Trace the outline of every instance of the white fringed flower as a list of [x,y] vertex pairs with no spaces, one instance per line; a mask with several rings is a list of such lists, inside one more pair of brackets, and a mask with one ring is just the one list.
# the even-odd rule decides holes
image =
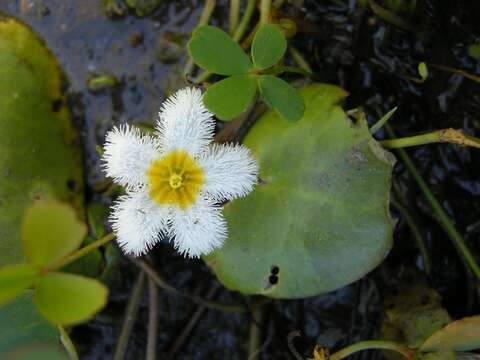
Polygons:
[[121,248],[128,254],[140,255],[148,251],[164,236],[172,238],[176,249],[187,257],[198,257],[222,246],[227,236],[227,228],[218,203],[247,195],[257,182],[258,168],[257,163],[247,148],[241,145],[212,144],[215,124],[212,114],[205,108],[201,91],[193,88],[187,88],[179,91],[165,101],[160,112],[155,136],[142,135],[139,130],[126,125],[113,129],[107,134],[104,155],[106,173],[126,189],[127,194],[119,198],[112,210],[111,222]]

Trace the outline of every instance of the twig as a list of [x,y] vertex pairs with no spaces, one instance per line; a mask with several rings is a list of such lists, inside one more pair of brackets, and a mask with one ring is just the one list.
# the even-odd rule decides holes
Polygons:
[[156,360],[156,350],[158,327],[158,290],[156,285],[152,279],[148,277],[149,304],[148,330],[147,343],[146,360]]
[[[176,354],[190,334],[197,323],[203,314],[208,308],[204,305],[200,305],[190,319],[170,349],[166,358],[166,360],[172,360]],[[213,286],[206,295],[206,299],[211,300],[219,288],[218,286]]]
[[129,339],[131,334],[138,310],[143,292],[144,284],[145,280],[145,276],[144,272],[140,272],[137,279],[129,299],[125,313],[124,321],[123,321],[121,330],[115,350],[114,355],[114,360],[121,360],[125,358],[125,354],[128,346]]

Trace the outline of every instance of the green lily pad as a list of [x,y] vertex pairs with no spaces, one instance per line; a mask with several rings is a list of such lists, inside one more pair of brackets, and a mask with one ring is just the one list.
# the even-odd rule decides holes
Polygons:
[[257,85],[257,76],[251,75],[234,75],[216,83],[208,88],[205,94],[204,99],[205,106],[217,116],[220,120],[230,120],[245,111],[251,103],[256,93]]
[[447,325],[435,333],[423,343],[419,350],[427,352],[432,351],[437,351],[443,348],[451,349],[457,351],[466,351],[475,350],[480,348],[480,316],[473,316],[471,317],[467,317],[453,322]]
[[33,291],[29,290],[18,296],[14,301],[0,308],[0,354],[13,349],[19,346],[33,343],[48,342],[59,342],[59,333],[56,327],[50,323],[39,314],[33,302]]
[[211,72],[222,75],[226,75],[245,74],[252,68],[252,64],[249,58],[241,47],[226,33],[222,30],[216,27],[207,25],[199,28],[194,31],[191,39],[188,43],[188,48],[190,55],[195,63],[200,67]]
[[74,210],[67,204],[51,201],[37,201],[28,208],[22,227],[22,232],[21,236],[26,257],[30,264],[34,266],[44,266],[49,265],[61,259],[79,247],[83,240],[87,231],[86,226],[83,222],[79,221]]
[[96,280],[77,275],[55,272],[53,273],[48,273],[39,280],[35,292],[35,303],[40,313],[46,318],[52,322],[59,325],[72,325],[87,320],[103,308],[107,301],[108,291],[105,286]]
[[13,19],[0,16],[0,116],[0,168],[2,172],[0,178],[0,265],[15,263],[25,260],[21,250],[20,233],[21,222],[27,207],[36,199],[55,199],[72,204],[80,212],[83,202],[83,189],[82,162],[79,144],[66,103],[63,88],[64,78],[56,60],[40,39],[26,26]]
[[261,184],[247,197],[235,200],[226,206],[225,213],[229,229],[229,236],[223,247],[205,258],[225,287],[249,294],[260,294],[277,298],[298,298],[316,295],[342,287],[362,277],[379,264],[387,254],[392,244],[392,222],[389,211],[389,196],[394,158],[373,139],[365,122],[352,123],[343,110],[336,104],[347,95],[342,89],[330,85],[312,84],[301,91],[306,106],[303,118],[297,122],[279,121],[277,113],[269,112],[259,119],[244,140],[245,145],[252,149],[260,165]]
[[0,269],[0,305],[7,303],[29,287],[33,285],[39,274],[38,270],[26,264],[21,264],[17,265],[7,265]]
[[284,119],[288,121],[297,121],[302,117],[305,105],[303,100],[298,91],[292,86],[280,78],[270,75],[261,75],[259,81],[259,85],[260,91],[267,105],[274,110]]
[[254,37],[252,44],[252,58],[256,68],[262,70],[270,67],[276,64],[283,56],[287,48],[287,44],[284,34],[277,25],[271,24],[265,24],[259,28]]

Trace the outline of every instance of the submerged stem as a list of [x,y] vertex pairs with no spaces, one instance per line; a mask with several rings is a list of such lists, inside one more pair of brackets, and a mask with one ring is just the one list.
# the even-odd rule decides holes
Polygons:
[[[472,270],[478,280],[480,280],[480,267],[477,263],[475,258],[465,243],[464,239],[457,230],[433,194],[408,155],[403,149],[398,149],[397,152],[402,161],[409,172],[417,183],[433,210],[440,224],[449,237],[452,241],[455,247],[466,267]],[[394,138],[395,136],[390,127],[386,123],[385,128],[390,136]]]
[[397,343],[390,341],[372,340],[374,341],[365,341],[356,343],[346,347],[331,355],[329,360],[339,360],[347,357],[357,352],[365,350],[378,349],[389,350],[394,351],[401,354],[407,359],[413,359],[414,352],[407,347]]
[[109,233],[103,237],[94,241],[90,244],[86,246],[79,249],[73,253],[61,259],[48,268],[49,271],[52,271],[60,269],[80,258],[97,249],[101,246],[114,239],[115,237],[114,233]]
[[234,35],[238,25],[240,8],[240,0],[230,0],[229,24],[229,33],[231,36]]

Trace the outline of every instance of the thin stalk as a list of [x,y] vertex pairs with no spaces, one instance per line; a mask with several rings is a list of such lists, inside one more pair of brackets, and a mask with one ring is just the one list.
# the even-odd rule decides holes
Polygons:
[[372,340],[374,341],[365,341],[356,343],[346,347],[335,353],[330,356],[329,360],[338,360],[343,359],[357,352],[367,350],[376,349],[389,350],[394,351],[402,355],[407,359],[413,359],[414,352],[407,347],[391,341]]
[[129,339],[131,334],[138,310],[141,300],[143,292],[145,279],[146,277],[144,272],[140,272],[138,276],[131,294],[128,302],[123,323],[115,350],[113,360],[121,360],[125,358],[126,352],[128,345]]
[[[206,0],[204,7],[201,14],[198,22],[194,30],[200,27],[208,24],[215,8],[216,4],[216,0]],[[188,60],[185,66],[184,70],[184,74],[189,74],[192,72],[194,64],[192,59],[188,55]]]
[[395,107],[389,111],[383,116],[370,128],[370,132],[372,135],[374,134],[381,129],[384,125],[393,115],[396,112],[397,108],[398,107]]
[[248,0],[244,15],[243,16],[240,23],[235,32],[233,36],[233,40],[237,42],[239,42],[243,36],[245,32],[253,14],[255,9],[256,0]]
[[449,128],[447,129],[438,130],[424,134],[401,138],[397,138],[381,141],[382,146],[388,149],[402,148],[427,144],[432,143],[452,143],[464,146],[470,146],[480,148],[480,139],[473,137],[464,135],[462,131]]
[[[451,221],[431,191],[406,152],[402,149],[398,149],[397,152],[402,161],[420,188],[433,210],[440,224],[451,240],[460,256],[466,267],[472,270],[478,280],[480,280],[480,267],[477,263],[475,258],[466,245],[464,240]],[[395,136],[393,132],[389,126],[385,124],[385,128],[390,136],[394,138]]]
[[260,7],[260,24],[263,25],[268,23],[269,21],[271,10],[271,0],[261,0]]
[[261,307],[252,311],[252,317],[250,323],[249,340],[247,360],[254,360],[260,358],[261,346],[262,332],[261,332],[264,320],[264,311]]
[[305,70],[299,67],[293,66],[277,66],[264,72],[265,74],[276,75],[285,72],[295,73],[300,74],[307,77],[312,77],[313,75],[312,73]]
[[[193,329],[207,309],[207,307],[201,304],[196,310],[171,348],[168,353],[166,360],[170,360],[174,358],[184,343],[191,333]],[[217,286],[213,286],[209,291],[206,296],[207,299],[212,299],[219,288]]]
[[398,201],[392,196],[390,201],[393,206],[400,214],[410,229],[416,241],[419,250],[422,257],[425,269],[425,271],[429,276],[431,273],[431,262],[426,243],[418,227],[413,218],[405,207]]
[[[143,270],[155,283],[159,287],[173,294],[179,295],[184,297],[200,305],[203,305],[208,308],[213,309],[219,310],[227,312],[242,312],[247,311],[246,307],[238,305],[231,305],[223,304],[204,299],[195,295],[180,291],[175,288],[166,282],[159,273],[144,261],[131,258],[130,259],[132,262]],[[267,299],[262,299],[252,305],[251,308],[255,308],[263,305],[270,300]]]
[[153,280],[149,276],[148,281],[149,303],[148,331],[147,341],[146,360],[156,360],[156,350],[158,327],[158,290],[156,285]]
[[313,74],[312,68],[310,66],[307,61],[298,49],[292,45],[289,45],[289,52],[293,60],[297,65],[297,66],[301,68],[308,73]]
[[112,232],[103,237],[94,241],[90,244],[86,246],[81,248],[68,256],[64,258],[59,260],[59,261],[48,268],[49,271],[57,270],[62,268],[80,258],[97,249],[101,246],[107,243],[115,238],[115,236]]
[[238,26],[239,17],[240,11],[240,0],[230,0],[229,24],[229,33],[232,37],[233,36]]

